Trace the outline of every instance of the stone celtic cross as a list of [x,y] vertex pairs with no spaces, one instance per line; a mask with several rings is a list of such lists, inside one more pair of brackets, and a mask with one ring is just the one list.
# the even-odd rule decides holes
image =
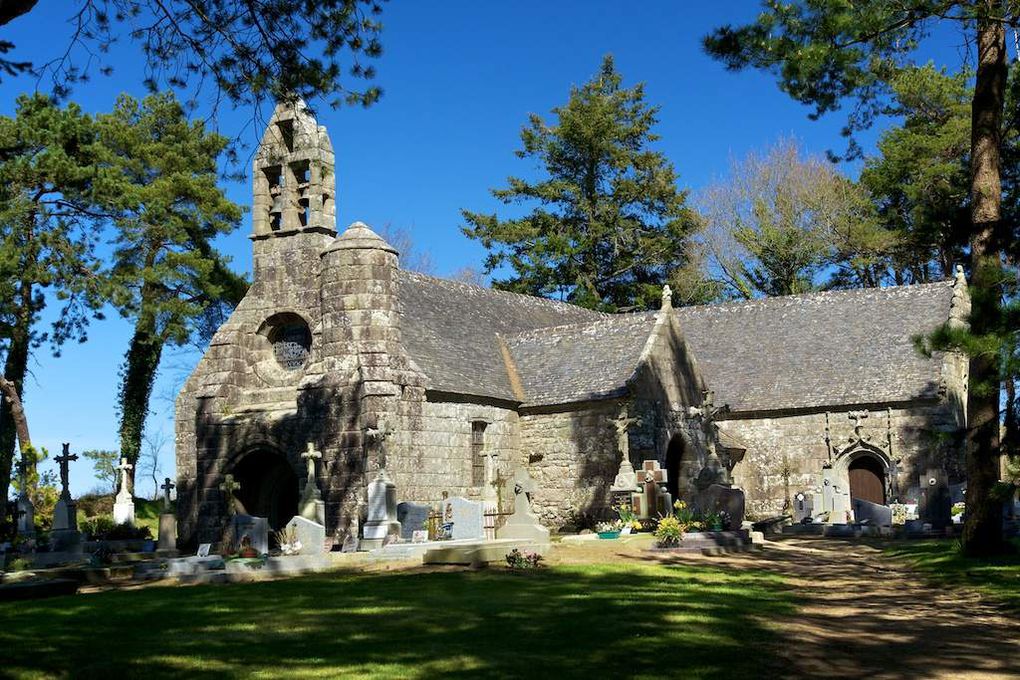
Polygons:
[[164,509],[169,511],[171,507],[171,500],[170,498],[171,490],[177,486],[166,476],[164,484],[159,487],[164,491]]
[[315,461],[322,458],[322,453],[316,450],[312,442],[308,442],[306,451],[301,454],[301,458],[306,460],[307,482],[314,484],[315,476]]
[[70,453],[69,449],[70,443],[63,443],[63,447],[62,454],[53,459],[60,467],[60,475],[62,488],[60,497],[66,499],[70,499],[69,488],[69,463],[78,460],[78,455]]
[[224,481],[220,484],[219,489],[225,493],[227,497],[228,512],[233,514],[235,510],[235,499],[234,492],[240,489],[241,485],[235,481],[233,474],[229,474],[224,475]]
[[862,411],[852,411],[848,413],[848,419],[854,421],[854,435],[857,440],[864,440],[863,433],[864,423],[862,422],[870,416],[868,409]]
[[379,464],[380,472],[384,471],[386,467],[386,449],[385,442],[396,432],[388,423],[380,419],[375,428],[368,428],[365,432],[366,437],[378,448],[379,456]]

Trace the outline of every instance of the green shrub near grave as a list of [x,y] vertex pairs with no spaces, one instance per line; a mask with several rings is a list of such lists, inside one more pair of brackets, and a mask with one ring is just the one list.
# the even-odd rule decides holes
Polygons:
[[79,519],[79,530],[90,539],[97,539],[104,536],[113,529],[116,525],[111,514],[104,514],[96,516]]
[[663,548],[674,547],[682,541],[685,530],[680,521],[676,516],[667,516],[659,519],[654,535],[658,546]]

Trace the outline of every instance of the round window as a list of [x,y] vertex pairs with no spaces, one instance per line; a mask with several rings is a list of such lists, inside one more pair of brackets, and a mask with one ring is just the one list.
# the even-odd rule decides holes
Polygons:
[[306,323],[299,319],[288,318],[285,322],[273,325],[269,332],[268,337],[277,363],[283,368],[290,371],[301,369],[307,361],[311,346],[311,333]]

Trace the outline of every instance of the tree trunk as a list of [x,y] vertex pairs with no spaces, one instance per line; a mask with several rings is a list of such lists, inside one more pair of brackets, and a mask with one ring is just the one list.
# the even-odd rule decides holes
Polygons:
[[[1000,129],[1007,72],[1007,62],[1004,26],[1001,22],[1002,4],[999,0],[981,0],[977,25],[978,64],[972,105],[971,178],[972,222],[970,235],[972,292],[971,331],[978,336],[994,331],[1000,312],[999,280],[1001,273],[1001,260],[997,243],[1001,214]],[[1000,467],[999,432],[999,398],[1000,374],[997,356],[982,355],[971,359],[968,398],[968,415],[966,520],[962,538],[964,553],[973,556],[995,555],[1003,550],[1001,505],[992,498],[992,488],[999,479]]]
[[155,319],[151,314],[143,311],[136,322],[135,330],[126,357],[120,396],[121,420],[120,424],[121,456],[127,459],[134,467],[128,473],[130,490],[134,491],[136,469],[140,454],[145,422],[154,381],[160,360],[164,341],[156,334]]
[[[18,296],[20,307],[10,341],[3,373],[5,383],[13,387],[15,399],[5,392],[5,398],[0,401],[0,487],[3,491],[4,500],[8,498],[8,494],[16,444],[22,432],[18,423],[19,418],[24,419],[22,403],[24,379],[26,374],[30,347],[30,328],[32,313],[32,284],[22,280]],[[28,443],[28,425],[24,425],[23,433],[25,438],[21,443],[23,451]]]

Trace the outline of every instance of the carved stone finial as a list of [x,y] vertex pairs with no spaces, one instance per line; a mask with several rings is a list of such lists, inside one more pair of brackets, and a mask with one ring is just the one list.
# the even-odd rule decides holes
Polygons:
[[662,309],[672,309],[672,291],[670,286],[667,284],[663,286],[661,297],[661,305]]

